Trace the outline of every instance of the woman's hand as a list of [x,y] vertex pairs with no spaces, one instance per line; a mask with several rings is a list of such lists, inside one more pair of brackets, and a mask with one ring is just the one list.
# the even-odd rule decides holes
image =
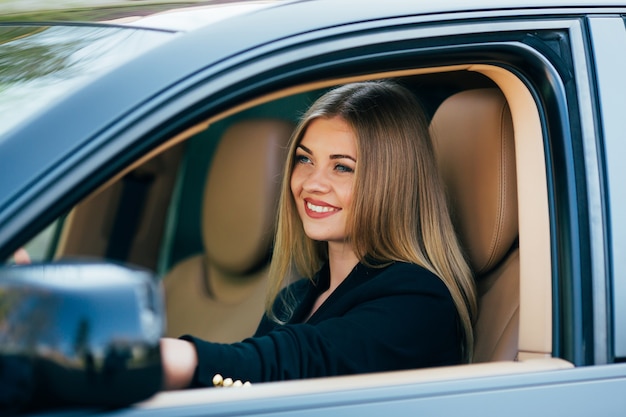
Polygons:
[[30,256],[27,251],[23,248],[20,248],[14,252],[13,257],[15,264],[22,264],[22,265],[31,263],[31,259]]
[[174,390],[187,388],[191,384],[198,361],[195,346],[190,342],[178,339],[170,338],[162,338],[160,342],[161,354],[164,377],[163,386],[164,390]]

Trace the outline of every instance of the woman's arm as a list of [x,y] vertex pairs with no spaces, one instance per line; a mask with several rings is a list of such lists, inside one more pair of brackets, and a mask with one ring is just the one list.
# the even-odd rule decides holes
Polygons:
[[[446,287],[440,279],[421,267],[397,264],[372,278],[370,269],[358,277],[361,282],[350,288],[344,286],[341,294],[318,311],[307,323],[279,326],[238,343],[228,344],[213,343],[185,335],[180,340],[194,343],[184,348],[195,348],[195,360],[177,369],[166,369],[166,388],[172,389],[190,386],[199,387],[212,386],[214,375],[220,374],[235,380],[258,382],[329,376],[456,364],[461,362],[461,339],[458,330],[458,318],[455,306]],[[164,358],[164,364],[173,367],[177,360],[190,358],[189,352],[171,360]]]
[[421,293],[390,295],[355,303],[349,310],[338,316],[323,319],[318,315],[319,323],[303,324],[290,324],[279,327],[265,335],[247,339],[239,343],[229,344],[212,343],[188,336],[184,338],[194,343],[198,354],[198,369],[192,380],[192,386],[197,387],[211,386],[215,374],[252,383],[404,369],[457,364],[461,362],[461,340],[458,332],[456,310],[449,297],[426,292]]

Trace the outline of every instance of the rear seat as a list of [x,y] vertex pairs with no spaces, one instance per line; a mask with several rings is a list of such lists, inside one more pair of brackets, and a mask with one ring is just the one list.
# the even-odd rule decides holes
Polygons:
[[228,343],[238,341],[253,334],[263,314],[267,284],[268,263],[273,237],[280,184],[286,147],[294,125],[286,121],[270,119],[255,119],[236,123],[226,130],[219,144],[209,170],[204,193],[202,227],[204,252],[188,258],[175,265],[163,280],[167,317],[166,335],[173,337],[189,334],[217,342]]

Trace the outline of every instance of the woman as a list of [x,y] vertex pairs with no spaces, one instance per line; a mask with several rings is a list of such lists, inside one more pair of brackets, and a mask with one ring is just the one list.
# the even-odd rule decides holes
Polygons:
[[[254,337],[230,345],[207,342],[190,336],[162,341],[165,387],[169,389],[213,385],[216,373],[241,381],[269,381],[458,364],[471,359],[473,340],[472,323],[476,313],[476,302],[472,276],[456,238],[436,166],[425,117],[413,95],[403,87],[387,80],[347,84],[323,95],[307,111],[292,137],[283,182],[274,252],[270,272],[272,287],[268,297],[267,310]],[[294,270],[304,279],[287,286],[288,278]]]

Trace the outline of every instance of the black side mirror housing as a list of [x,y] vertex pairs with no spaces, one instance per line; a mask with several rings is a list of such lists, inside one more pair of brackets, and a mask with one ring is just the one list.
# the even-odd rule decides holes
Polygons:
[[63,263],[11,266],[0,269],[0,410],[18,410],[44,406],[74,406],[119,407],[146,399],[162,388],[162,372],[159,343],[164,327],[162,289],[150,272],[107,263]]

